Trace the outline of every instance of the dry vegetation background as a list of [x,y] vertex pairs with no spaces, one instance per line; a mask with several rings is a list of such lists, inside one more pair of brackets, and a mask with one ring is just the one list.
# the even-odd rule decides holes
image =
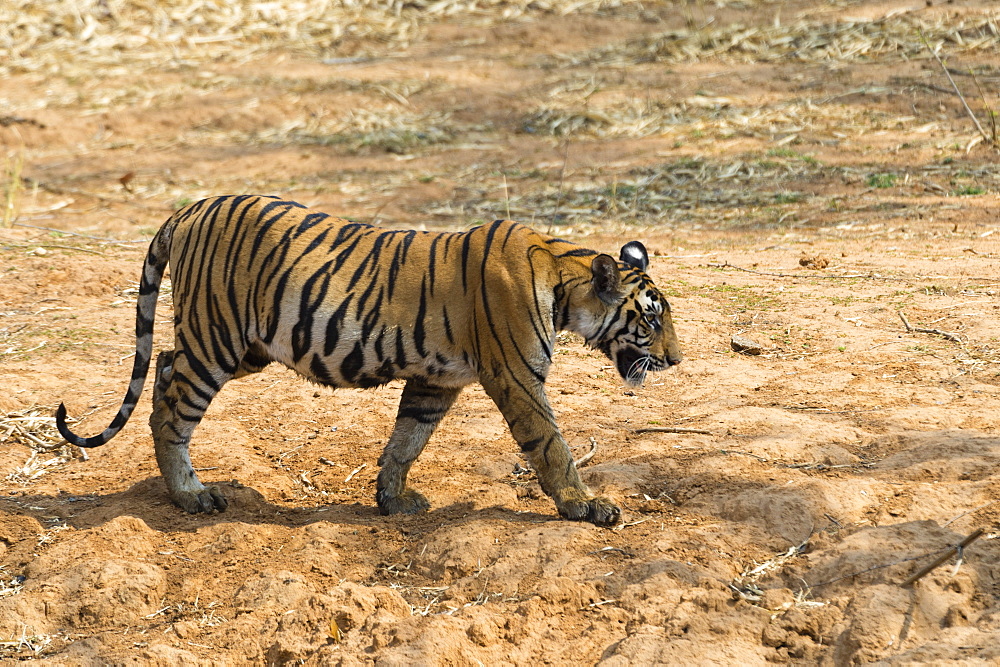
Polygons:
[[[0,608],[0,660],[80,664],[756,664],[767,663],[996,664],[1000,659],[999,472],[1000,342],[995,108],[1000,108],[1000,15],[992,2],[501,0],[256,2],[93,0],[59,3],[12,0],[0,4]],[[621,501],[626,522],[613,530],[561,521],[522,463],[497,411],[477,387],[467,390],[410,475],[435,506],[421,517],[379,517],[374,502],[375,462],[391,426],[400,385],[365,392],[320,390],[277,368],[227,385],[196,434],[191,453],[203,479],[221,483],[232,502],[226,514],[191,518],[170,505],[153,460],[146,396],[122,434],[87,458],[60,443],[52,428],[52,407],[64,399],[86,434],[102,430],[119,405],[130,367],[136,288],[145,243],[173,209],[204,196],[246,192],[284,195],[333,214],[393,226],[457,229],[508,216],[607,251],[637,237],[656,253],[651,273],[671,299],[687,361],[636,391],[626,391],[610,367],[571,337],[562,338],[549,392],[568,441],[582,454],[596,441],[596,454],[581,470],[588,485]],[[156,346],[169,348],[170,288],[161,293]],[[733,352],[732,336],[749,339],[756,356]]]

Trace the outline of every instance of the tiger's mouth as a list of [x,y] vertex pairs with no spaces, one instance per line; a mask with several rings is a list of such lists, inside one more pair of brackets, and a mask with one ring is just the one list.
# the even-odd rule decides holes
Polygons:
[[620,375],[628,386],[639,386],[644,382],[647,372],[661,370],[669,366],[669,361],[665,361],[632,347],[623,347],[617,351],[614,357],[616,367]]

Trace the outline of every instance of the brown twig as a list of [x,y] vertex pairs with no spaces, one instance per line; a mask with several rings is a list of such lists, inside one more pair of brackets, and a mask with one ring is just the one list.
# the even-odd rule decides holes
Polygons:
[[708,268],[718,268],[722,269],[731,268],[736,270],[763,276],[790,278],[815,278],[838,279],[864,278],[875,279],[885,279],[889,280],[893,279],[871,274],[828,275],[810,274],[805,275],[780,273],[764,272],[745,268],[726,262],[722,264],[708,264]]
[[920,560],[939,551],[934,551],[916,556],[901,559],[888,563],[877,565],[836,577],[832,579],[816,583],[803,582],[806,586],[807,590],[823,587],[872,572],[888,568],[908,562]]
[[367,466],[367,463],[363,463],[355,469],[345,478],[344,483],[350,482],[352,478],[356,475]]
[[89,239],[106,243],[118,244],[141,243],[149,243],[149,239],[127,240],[119,240],[102,237],[93,236],[76,232],[35,225],[20,222],[16,222],[12,224],[15,226],[52,232],[62,235],[72,236]]
[[963,342],[961,338],[955,334],[954,334],[937,329],[919,328],[912,327],[902,311],[899,311],[899,316],[908,333],[923,333],[941,336],[948,340],[962,344]]
[[984,90],[978,77],[974,71],[970,69],[969,73],[972,77],[987,113],[990,124],[991,142],[994,147],[1000,147],[1000,134],[998,134],[997,119],[997,114],[990,106]]
[[105,253],[95,250],[79,247],[55,244],[26,244],[11,243],[2,245],[5,248],[24,248],[33,249],[38,248],[53,249],[68,250],[100,255],[105,255]]
[[929,565],[923,568],[909,578],[900,585],[903,587],[908,587],[913,585],[917,581],[944,563],[957,553],[961,561],[963,550],[981,536],[985,531],[981,527],[969,535],[958,544],[951,547]]
[[948,69],[944,63],[928,42],[922,31],[918,30],[918,33],[924,45],[941,67],[962,103],[969,117],[970,117],[983,140],[992,145],[997,146],[990,139],[981,125],[975,114],[969,106],[965,97],[957,85]]
[[645,427],[643,428],[638,428],[633,430],[633,433],[639,434],[646,433],[671,433],[694,434],[712,435],[712,432],[707,430],[701,429],[682,427]]
[[719,449],[717,452],[726,455],[741,455],[753,458],[761,462],[769,462],[769,460],[765,457],[757,455],[752,453],[735,450],[723,449]]
[[580,468],[592,459],[596,452],[598,446],[595,438],[591,437],[589,439],[591,449],[579,459],[574,460],[575,467]]
[[556,223],[558,214],[561,207],[564,194],[565,174],[568,161],[569,141],[568,137],[564,140],[563,151],[563,160],[559,175],[559,184],[556,198],[553,204],[553,209],[550,218],[550,225]]
[[942,524],[942,527],[947,527],[952,523],[968,515],[979,511],[1000,501],[996,500],[993,500],[970,510],[968,510],[956,516]]

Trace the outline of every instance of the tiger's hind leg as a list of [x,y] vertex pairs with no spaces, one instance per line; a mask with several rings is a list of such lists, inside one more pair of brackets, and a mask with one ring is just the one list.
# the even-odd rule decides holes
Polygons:
[[223,511],[229,505],[217,486],[204,486],[194,471],[188,451],[191,436],[213,397],[228,379],[222,371],[217,369],[210,384],[202,380],[191,368],[183,352],[169,351],[158,354],[153,392],[153,410],[149,421],[152,431],[157,462],[173,502],[190,513]]
[[377,480],[376,498],[381,514],[385,515],[397,513],[413,514],[428,509],[430,504],[422,494],[406,486],[406,478],[413,463],[420,454],[432,434],[461,391],[457,388],[435,387],[413,379],[406,382],[402,395],[393,432],[378,462],[381,467]]

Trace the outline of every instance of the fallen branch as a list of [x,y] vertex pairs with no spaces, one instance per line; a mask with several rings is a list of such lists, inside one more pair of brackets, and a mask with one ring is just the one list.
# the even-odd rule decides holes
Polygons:
[[345,478],[344,483],[348,482],[357,474],[366,467],[367,467],[367,463],[363,463],[355,469]]
[[789,469],[806,470],[828,470],[842,468],[849,468],[857,466],[865,466],[865,463],[849,464],[828,464],[812,462],[810,463],[801,463],[785,464],[782,466]]
[[613,530],[620,531],[627,527],[638,525],[648,521],[653,517],[645,516],[647,517],[630,522],[622,523],[614,527]]
[[117,240],[108,238],[89,235],[76,232],[35,225],[32,225],[21,222],[14,222],[12,226],[15,226],[52,232],[62,235],[84,238],[107,243],[118,244],[140,243],[144,244],[149,243],[149,239],[127,240]]
[[941,67],[959,98],[964,108],[983,140],[995,148],[997,147],[996,142],[989,137],[985,131],[974,113],[968,104],[965,97],[954,80],[949,70],[936,52],[930,45],[922,31],[918,30],[920,38],[924,45]]
[[962,344],[963,342],[960,337],[954,334],[937,329],[919,328],[912,327],[902,311],[899,311],[899,316],[905,328],[908,333],[923,333],[941,336],[948,340]]
[[723,449],[719,449],[717,452],[726,455],[741,455],[753,458],[761,462],[769,462],[769,460],[765,457],[757,455],[752,453],[735,450]]
[[939,551],[932,551],[932,552],[920,554],[920,555],[901,559],[888,563],[873,566],[825,581],[816,583],[811,583],[803,581],[807,591],[817,588],[823,587],[872,572],[884,569],[908,562],[920,560]]
[[591,447],[589,451],[580,458],[574,461],[574,465],[578,468],[581,467],[591,460],[595,454],[597,449],[597,443],[594,437],[590,437],[589,440]]
[[963,550],[982,535],[985,529],[980,528],[973,532],[959,543],[946,550],[944,553],[929,565],[923,568],[909,578],[900,585],[903,587],[910,587],[917,581],[944,563],[957,553],[960,563],[963,557]]
[[608,599],[600,601],[591,603],[586,606],[579,609],[579,611],[585,611],[597,608],[603,605],[608,604],[617,603],[619,600],[611,599]]
[[142,203],[126,199],[110,197],[96,193],[84,191],[72,188],[58,186],[26,178],[25,182],[30,185],[55,194],[74,195],[92,198],[102,202],[127,205],[146,211],[157,213],[162,212],[162,209],[153,208]]
[[848,275],[795,274],[764,272],[745,268],[726,262],[722,264],[706,264],[710,268],[717,268],[724,269],[729,268],[757,275],[786,278],[813,278],[836,279],[847,279],[858,278],[877,279],[892,280],[894,279],[874,274],[846,274]]
[[671,433],[712,435],[712,432],[707,430],[701,429],[682,427],[645,427],[632,430],[636,434],[651,433]]
[[634,558],[636,554],[629,550],[612,546],[605,546],[600,549],[588,553],[587,555],[601,555],[601,560],[604,560],[606,556],[616,552],[626,558]]
[[997,118],[996,112],[990,107],[984,90],[977,76],[974,71],[970,69],[969,73],[978,89],[979,94],[987,113],[990,124],[991,138],[991,143],[995,148],[1000,147],[1000,135],[998,135]]
[[970,510],[964,512],[956,516],[942,524],[942,527],[947,527],[952,523],[968,515],[978,511],[994,504],[1000,501],[993,500]]
[[105,253],[95,250],[79,247],[55,244],[28,244],[10,243],[3,245],[3,248],[21,248],[34,249],[38,248],[53,249],[67,250],[87,253],[105,256]]

